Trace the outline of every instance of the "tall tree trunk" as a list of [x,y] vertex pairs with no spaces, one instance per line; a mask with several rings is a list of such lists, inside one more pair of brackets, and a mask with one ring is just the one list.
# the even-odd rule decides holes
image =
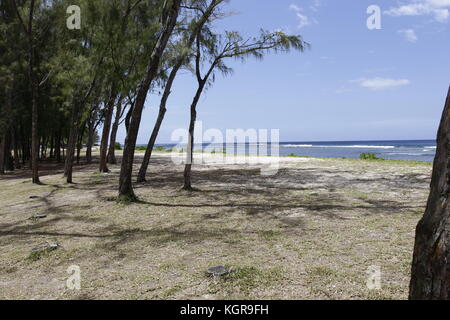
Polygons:
[[55,137],[53,133],[51,134],[50,143],[50,154],[49,156],[52,160],[54,157],[54,142],[55,138],[54,140]]
[[116,113],[113,125],[111,131],[109,147],[107,158],[108,159],[108,163],[113,164],[117,164],[117,162],[115,154],[115,146],[117,135],[117,133],[122,113],[122,101],[119,101],[116,108]]
[[163,21],[164,25],[160,36],[148,62],[145,78],[144,78],[139,87],[129,126],[122,158],[119,186],[119,197],[130,200],[136,199],[132,185],[132,171],[136,144],[142,113],[148,91],[153,81],[157,75],[161,58],[170,37],[176,24],[181,4],[181,0],[172,0],[170,3],[166,2],[171,8],[164,8]]
[[160,108],[157,120],[156,121],[155,125],[148,143],[143,160],[140,167],[137,179],[137,183],[141,183],[146,181],[146,175],[148,168],[148,167],[154,146],[163,120],[166,112],[166,108],[164,108],[166,107]]
[[82,146],[82,143],[84,135],[86,123],[85,122],[82,126],[80,134],[78,136],[77,146],[77,150],[76,163],[79,164],[80,162],[80,158]]
[[43,160],[45,159],[46,141],[45,137],[42,137],[40,145],[40,159]]
[[95,131],[94,124],[92,119],[89,119],[88,124],[88,140],[86,148],[86,160],[89,165],[92,161],[92,147],[94,143],[94,139]]
[[439,130],[437,140],[437,151],[434,163],[431,185],[431,189],[424,217],[420,221],[416,230],[416,238],[412,268],[409,299],[418,300],[446,300],[450,299],[450,213],[449,209],[450,181],[450,88],[448,95]]
[[72,175],[73,171],[73,164],[75,153],[76,144],[78,136],[79,120],[79,111],[80,109],[79,102],[75,102],[72,109],[72,113],[70,125],[70,129],[67,147],[64,176],[66,179],[67,183],[73,183]]
[[172,70],[166,83],[165,89],[160,103],[159,113],[153,130],[147,146],[147,147],[140,169],[138,175],[137,182],[141,183],[146,181],[146,175],[154,146],[162,123],[167,110],[166,107],[167,101],[171,93],[172,86],[178,72],[182,65],[182,61],[180,61]]
[[61,161],[61,129],[59,129],[56,134],[55,139],[55,157],[57,162],[60,163]]
[[107,156],[109,137],[111,126],[112,117],[114,109],[114,103],[116,99],[116,92],[113,85],[110,92],[110,96],[108,101],[106,105],[106,111],[105,118],[103,126],[102,136],[100,150],[100,158],[99,171],[104,173],[109,172],[107,165]]
[[[137,180],[138,184],[146,181],[146,175],[153,150],[161,126],[166,113],[166,107],[167,101],[171,93],[172,86],[178,72],[185,62],[186,58],[186,54],[181,54],[174,65],[167,81],[163,95],[160,104],[159,114],[150,138],[147,147],[139,172]],[[186,46],[190,48],[197,38],[199,33],[204,25],[210,17],[218,3],[217,1],[212,1],[192,32]]]
[[183,189],[189,191],[193,191],[191,178],[193,159],[194,144],[195,124],[197,116],[197,112],[196,109],[201,96],[202,92],[204,88],[205,82],[200,82],[198,89],[191,105],[190,114],[189,134],[188,141],[186,162],[184,172],[184,184]]
[[[36,79],[35,70],[35,50],[34,39],[33,20],[35,5],[35,0],[31,0],[29,13],[28,30],[28,50],[29,55],[28,72],[29,76],[30,86],[32,101],[32,129],[31,156],[32,178],[32,182],[35,184],[40,184],[38,163],[39,159],[39,146],[38,123],[38,108],[39,86]],[[21,14],[17,12],[19,15]]]
[[5,155],[5,170],[8,171],[13,171],[14,169],[14,162],[13,158],[11,154],[12,145],[12,141],[11,132],[7,132],[9,133],[6,136]]
[[134,104],[136,103],[133,103],[130,107],[125,118],[125,123],[126,133],[128,134],[131,118],[131,116],[133,112]]
[[0,138],[0,174],[5,174],[6,153],[6,134],[3,134]]
[[19,151],[17,140],[18,140],[16,134],[16,130],[14,127],[11,132],[12,146],[13,150],[14,166],[15,169],[19,169],[20,168],[20,164]]

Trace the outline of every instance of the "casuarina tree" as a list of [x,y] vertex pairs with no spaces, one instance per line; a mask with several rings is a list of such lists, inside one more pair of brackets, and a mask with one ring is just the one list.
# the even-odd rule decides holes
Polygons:
[[[248,39],[244,39],[238,32],[227,32],[223,35],[216,35],[206,25],[196,39],[195,70],[195,76],[198,84],[196,92],[190,107],[190,114],[189,133],[187,151],[187,155],[184,172],[184,184],[183,189],[188,191],[193,190],[191,178],[193,158],[194,138],[195,124],[197,117],[197,105],[208,83],[211,83],[214,79],[215,71],[219,71],[223,74],[229,74],[232,70],[225,63],[225,59],[232,58],[244,61],[246,58],[253,57],[261,60],[265,54],[272,52],[286,52],[292,49],[302,51],[309,45],[299,36],[290,36],[281,31],[273,32],[268,32],[261,29],[261,34],[257,37]],[[206,70],[203,74],[203,66]]]
[[418,225],[416,231],[416,237],[412,267],[409,299],[420,300],[446,300],[450,299],[450,211],[449,207],[450,183],[450,89],[449,89],[446,103],[442,117],[437,138],[437,151],[434,163],[430,193],[425,213]]

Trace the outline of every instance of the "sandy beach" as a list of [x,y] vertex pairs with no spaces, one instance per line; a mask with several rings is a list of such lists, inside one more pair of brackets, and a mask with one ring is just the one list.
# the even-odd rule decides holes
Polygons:
[[[180,190],[183,183],[183,166],[173,164],[170,154],[156,153],[150,166],[147,183],[134,186],[140,203],[122,204],[116,202],[119,166],[112,166],[109,174],[96,173],[97,164],[75,166],[74,171],[74,184],[63,183],[62,168],[45,162],[41,169],[42,186],[29,184],[29,173],[19,171],[1,177],[0,202],[2,257],[0,261],[0,299],[407,299],[415,226],[423,214],[429,190],[431,164],[388,161],[370,161],[280,157],[277,174],[270,176],[261,175],[261,165],[214,163],[194,166],[193,185],[200,191],[190,193]],[[68,267],[79,266],[81,274],[81,290],[67,290]],[[219,280],[205,276],[206,268],[216,265],[227,265],[234,271],[228,276]],[[369,269],[375,266],[381,269],[381,290],[370,290],[366,285]],[[31,253],[33,248],[48,242],[60,244],[59,249],[39,255]],[[45,218],[29,219],[35,214],[46,214]],[[136,170],[142,153],[136,160]]]

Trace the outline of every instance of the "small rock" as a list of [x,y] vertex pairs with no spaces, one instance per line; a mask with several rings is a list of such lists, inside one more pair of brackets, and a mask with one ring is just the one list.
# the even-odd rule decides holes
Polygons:
[[47,217],[47,215],[43,214],[37,214],[33,215],[30,219],[42,219]]
[[57,243],[48,243],[46,244],[40,245],[32,249],[33,252],[42,251],[52,251],[57,249],[61,246]]
[[228,274],[231,272],[231,268],[223,266],[215,266],[207,269],[206,274],[213,277],[220,277]]

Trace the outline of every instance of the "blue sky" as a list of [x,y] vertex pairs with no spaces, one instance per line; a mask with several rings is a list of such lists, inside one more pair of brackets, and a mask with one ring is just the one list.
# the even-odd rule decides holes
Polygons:
[[[203,121],[204,128],[233,129],[280,129],[281,141],[332,141],[353,140],[434,139],[449,85],[450,65],[450,0],[407,0],[403,1],[357,0],[231,0],[227,7],[236,14],[220,22],[218,29],[238,30],[245,35],[256,35],[261,27],[270,31],[280,29],[292,34],[300,34],[311,45],[311,49],[303,53],[296,52],[266,56],[262,61],[249,60],[245,62],[227,61],[234,70],[234,74],[226,77],[218,76],[215,83],[204,95],[198,107],[198,119]],[[189,107],[196,88],[196,81],[189,73],[183,72],[174,85],[173,93],[168,103],[168,111],[158,139],[158,143],[169,143],[172,131],[179,128],[187,128],[189,120]],[[141,125],[138,143],[145,144],[152,130],[159,103],[159,96],[149,95]],[[371,5],[378,5],[382,12],[380,30],[368,30],[366,22],[369,16],[366,9]],[[119,131],[119,141],[124,141],[124,128]]]

